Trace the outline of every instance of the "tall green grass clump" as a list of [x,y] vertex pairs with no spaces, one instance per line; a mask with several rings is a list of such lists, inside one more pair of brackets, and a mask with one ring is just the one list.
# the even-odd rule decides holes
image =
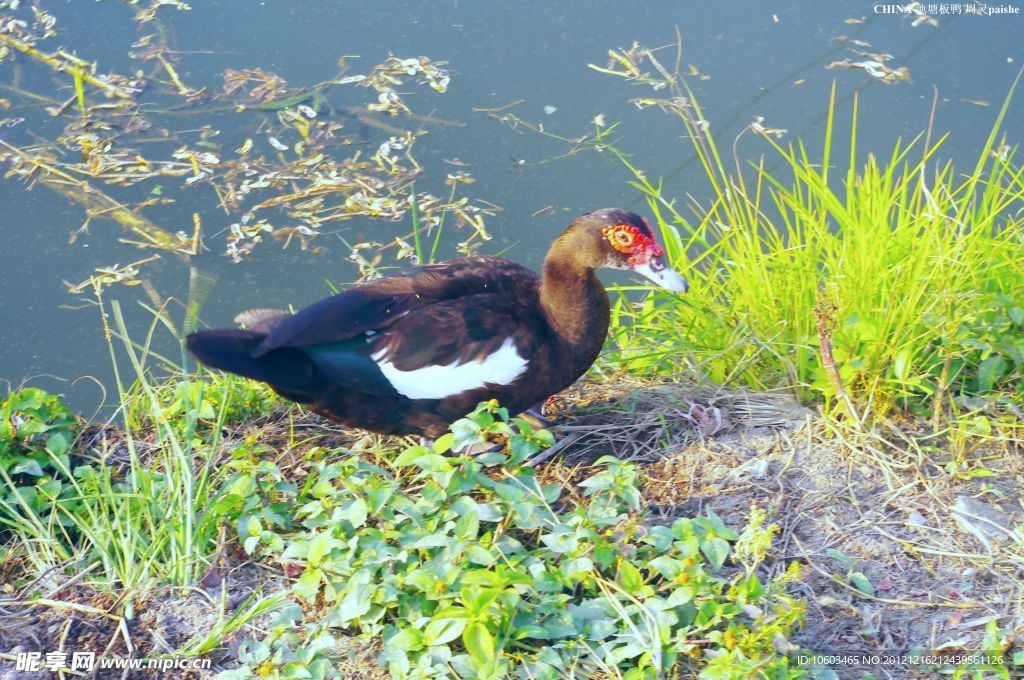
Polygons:
[[693,94],[676,78],[673,99],[656,100],[658,106],[680,117],[708,179],[712,196],[693,221],[682,216],[662,184],[652,182],[621,153],[611,148],[636,177],[632,184],[646,196],[668,243],[682,243],[668,254],[680,265],[689,260],[690,291],[681,304],[663,305],[664,297],[655,294],[637,306],[623,296],[614,308],[615,359],[632,370],[691,373],[720,384],[733,383],[757,389],[791,388],[802,399],[823,399],[860,420],[884,415],[898,408],[936,414],[959,408],[967,396],[1018,404],[1024,396],[1024,170],[1015,163],[1016,148],[999,141],[999,130],[1013,94],[1007,97],[975,166],[964,175],[936,157],[945,137],[930,145],[924,134],[907,144],[897,141],[889,156],[861,155],[857,141],[857,103],[854,99],[847,166],[841,171],[832,166],[836,105],[833,87],[822,156],[813,159],[802,141],[784,146],[757,121],[745,130],[767,139],[784,170],[769,172],[763,159],[744,168],[739,159],[727,169]]
[[[0,538],[10,549],[7,558],[21,561],[26,578],[89,573],[89,583],[101,591],[123,591],[127,602],[161,584],[193,585],[208,567],[221,537],[220,515],[209,511],[225,475],[214,466],[222,428],[229,423],[262,414],[278,403],[265,386],[231,376],[212,376],[200,382],[178,374],[173,379],[154,379],[150,362],[173,367],[176,363],[152,351],[153,328],[142,343],[130,339],[117,303],[110,305],[114,324],[108,335],[117,384],[116,413],[105,426],[84,427],[56,397],[32,387],[10,393],[0,408]],[[115,355],[115,336],[131,366],[132,380],[123,382]],[[154,324],[168,320],[158,314]]]

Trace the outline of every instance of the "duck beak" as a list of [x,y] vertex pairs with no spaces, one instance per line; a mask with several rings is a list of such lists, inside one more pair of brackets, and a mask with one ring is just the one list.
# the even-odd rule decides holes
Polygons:
[[662,288],[682,293],[687,292],[687,283],[678,273],[666,265],[662,256],[652,256],[645,262],[635,264],[630,267],[633,271],[643,276]]

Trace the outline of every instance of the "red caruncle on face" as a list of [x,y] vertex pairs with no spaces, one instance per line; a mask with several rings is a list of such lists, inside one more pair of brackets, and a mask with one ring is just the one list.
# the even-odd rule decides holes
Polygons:
[[649,236],[636,226],[629,224],[619,224],[603,228],[602,232],[609,244],[617,251],[630,256],[629,261],[630,266],[645,262],[651,257],[659,257],[664,255],[663,249]]

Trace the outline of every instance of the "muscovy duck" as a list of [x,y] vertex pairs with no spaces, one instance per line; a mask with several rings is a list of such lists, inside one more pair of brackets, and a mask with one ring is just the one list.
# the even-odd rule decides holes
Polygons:
[[554,241],[545,259],[542,276],[510,260],[493,257],[470,257],[423,266],[411,271],[363,283],[292,314],[277,310],[253,310],[235,317],[245,328],[197,331],[186,338],[188,348],[203,364],[265,382],[283,397],[304,404],[333,421],[379,433],[436,437],[483,400],[496,399],[512,413],[521,412],[566,388],[590,368],[603,346],[609,323],[609,297],[594,271],[600,267],[631,269],[670,291],[686,292],[686,281],[665,264],[664,253],[643,217],[618,209],[603,209],[581,215]]

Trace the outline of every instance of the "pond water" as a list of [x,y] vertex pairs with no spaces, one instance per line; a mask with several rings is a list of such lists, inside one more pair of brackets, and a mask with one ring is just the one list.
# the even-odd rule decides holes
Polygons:
[[[706,202],[710,194],[679,121],[654,109],[640,110],[628,100],[653,93],[587,67],[606,64],[608,49],[628,48],[634,41],[662,50],[666,63],[673,63],[677,26],[683,39],[682,65],[723,150],[758,115],[770,126],[788,130],[785,141],[806,137],[812,150],[820,147],[830,89],[835,81],[839,102],[838,129],[848,128],[853,95],[860,95],[859,148],[888,155],[897,137],[910,138],[926,129],[936,91],[935,135],[952,133],[941,155],[973,167],[1003,100],[1024,61],[1022,2],[999,5],[1017,13],[981,15],[971,3],[926,5],[938,26],[869,2],[580,2],[429,0],[384,3],[371,1],[193,0],[191,12],[164,7],[157,11],[176,51],[178,75],[192,87],[221,91],[225,69],[259,68],[278,74],[295,88],[335,78],[341,56],[357,74],[388,58],[427,55],[451,72],[451,85],[443,95],[417,85],[401,89],[412,109],[462,126],[426,125],[415,154],[425,171],[416,188],[446,196],[445,176],[456,159],[477,180],[460,192],[502,208],[487,222],[494,239],[482,248],[537,267],[552,238],[578,213],[611,205],[645,211],[623,165],[593,150],[559,159],[571,147],[539,134],[511,127],[480,111],[522,101],[509,111],[569,139],[592,132],[595,115],[620,124],[614,143],[652,178],[665,177],[667,194]],[[89,413],[105,399],[91,375],[113,395],[111,359],[98,314],[88,295],[70,295],[65,283],[85,280],[96,268],[135,260],[146,255],[119,241],[125,234],[115,223],[96,218],[72,245],[68,236],[84,222],[84,210],[41,184],[29,191],[14,178],[0,181],[0,272],[0,378],[16,386],[25,382],[66,394],[72,405]],[[198,188],[144,214],[168,231],[191,231],[193,213],[200,214],[209,251],[191,259],[198,271],[215,280],[201,313],[204,323],[229,326],[235,313],[250,307],[301,307],[330,293],[326,279],[342,286],[359,276],[341,239],[388,241],[409,231],[411,224],[358,219],[337,223],[337,234],[319,238],[317,255],[268,241],[241,265],[224,256],[223,231],[239,217],[221,211],[213,192]],[[157,29],[132,19],[138,7],[111,1],[40,4],[58,19],[59,45],[105,70],[132,73],[141,66],[129,58],[133,43]],[[0,130],[0,139],[21,146],[55,136],[64,125],[11,90],[11,86],[65,99],[75,93],[70,80],[25,57],[0,62],[0,97],[12,103],[0,118],[24,117],[25,122]],[[908,68],[911,80],[888,85],[863,70],[825,68],[834,61],[870,59],[851,52],[852,40],[871,44],[858,50],[892,54],[889,66]],[[160,295],[186,295],[188,270],[179,258],[167,256],[144,272]],[[143,340],[151,320],[141,288],[112,287],[106,295],[121,302],[132,334]],[[1011,145],[1024,137],[1024,93],[1018,93],[1004,124]],[[737,149],[745,159],[773,153],[763,139],[745,134]],[[227,154],[252,132],[225,129],[210,142]],[[223,126],[236,119],[204,115],[181,116],[177,134],[209,122]],[[139,201],[153,190],[149,185],[135,190],[108,189],[120,201]],[[360,103],[350,89],[330,95],[338,108]],[[449,234],[438,254],[449,258],[462,234]],[[0,13],[31,20],[30,2]],[[388,134],[368,127],[366,143],[374,149]],[[158,347],[170,347],[169,338],[158,335]]]

